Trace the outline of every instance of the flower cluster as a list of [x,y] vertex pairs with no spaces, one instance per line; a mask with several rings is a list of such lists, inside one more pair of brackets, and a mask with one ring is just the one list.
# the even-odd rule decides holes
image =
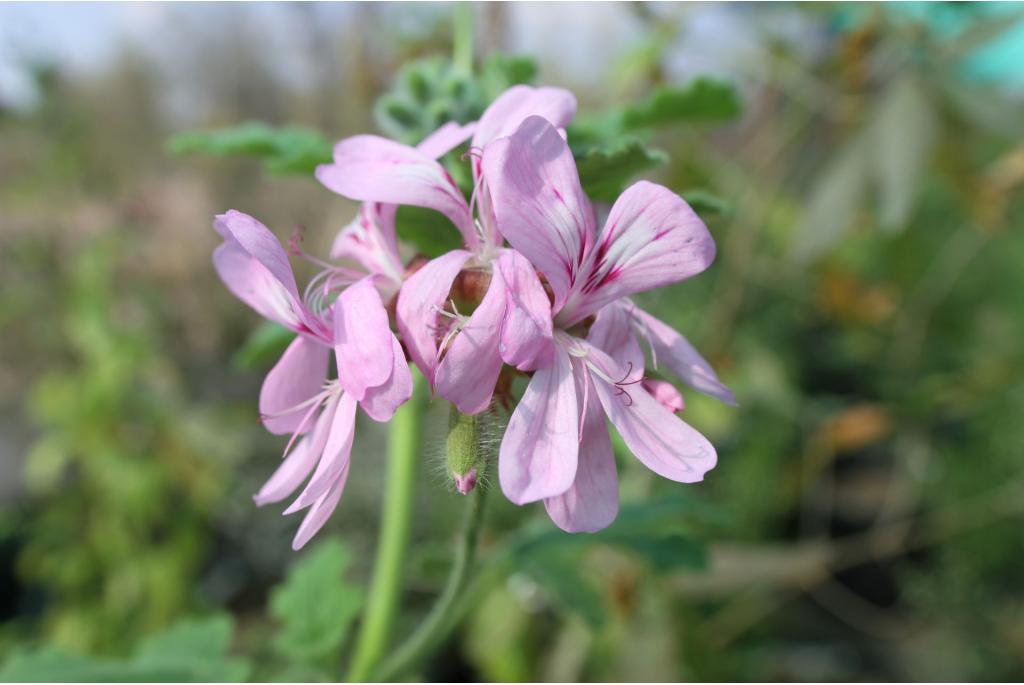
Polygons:
[[[654,364],[697,390],[732,404],[733,396],[698,352],[674,329],[634,305],[629,296],[695,276],[711,265],[716,245],[704,224],[682,198],[664,187],[641,181],[624,190],[599,226],[597,212],[582,190],[565,129],[576,112],[576,98],[566,89],[515,86],[495,100],[476,123],[445,125],[414,148],[373,135],[357,135],[336,144],[333,163],[318,167],[316,177],[327,189],[363,203],[357,217],[339,233],[330,255],[338,264],[316,260],[291,243],[287,248],[259,221],[236,210],[217,216],[214,225],[225,241],[214,252],[215,269],[231,291],[263,316],[298,334],[268,375],[260,392],[260,412],[270,433],[291,435],[282,464],[254,498],[259,505],[280,501],[306,485],[285,513],[308,510],[292,545],[298,550],[321,528],[340,499],[347,477],[358,406],[374,421],[388,421],[412,393],[411,361],[424,374],[435,394],[451,402],[463,416],[493,410],[495,399],[510,408],[510,378],[517,373],[531,378],[510,416],[498,453],[498,474],[503,493],[515,504],[543,501],[550,518],[566,532],[595,531],[610,525],[618,512],[618,481],[606,416],[634,455],[651,470],[675,482],[697,482],[716,464],[715,447],[677,415],[685,403],[671,383],[646,377],[645,345]],[[446,216],[462,236],[463,247],[425,262],[421,257],[402,261],[394,221],[400,204],[429,208]],[[438,159],[467,142],[473,187],[469,201]],[[300,294],[289,263],[289,254],[311,260],[323,269]],[[462,493],[473,488],[476,474],[454,474]],[[331,377],[329,358],[333,350],[337,377]]]

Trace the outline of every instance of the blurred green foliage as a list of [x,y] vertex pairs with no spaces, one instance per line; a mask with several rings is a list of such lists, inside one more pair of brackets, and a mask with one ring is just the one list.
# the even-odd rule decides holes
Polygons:
[[[940,6],[970,28],[955,35],[881,5],[844,19],[845,8],[789,7],[815,38],[801,45],[749,29],[770,10],[755,9],[734,28],[746,53],[736,85],[726,79],[673,79],[687,14],[629,6],[645,37],[616,63],[600,90],[581,91],[581,115],[567,133],[589,193],[608,202],[637,177],[648,176],[681,191],[706,221],[718,244],[718,261],[706,274],[637,301],[691,338],[738,394],[738,410],[689,391],[684,418],[712,438],[721,460],[704,485],[683,487],[656,479],[617,445],[623,504],[618,522],[600,535],[565,537],[539,510],[490,498],[477,575],[458,607],[462,621],[417,676],[438,680],[1020,680],[1024,639],[1021,443],[1024,405],[1024,269],[1020,100],[991,80],[980,82],[959,68],[1000,31],[982,6]],[[324,80],[316,97],[301,100],[262,71],[224,76],[216,93],[236,98],[171,148],[200,154],[139,169],[137,159],[159,159],[165,132],[146,72],[128,69],[75,90],[50,69],[38,71],[50,92],[30,118],[0,111],[0,200],[6,209],[0,267],[0,319],[6,335],[0,397],[31,430],[20,500],[4,505],[0,541],[7,565],[0,680],[335,680],[360,610],[380,490],[378,444],[354,456],[353,482],[324,539],[293,559],[286,548],[292,520],[252,509],[247,498],[280,456],[255,422],[257,384],[291,334],[261,325],[209,277],[210,213],[226,206],[246,207],[276,226],[305,221],[326,239],[355,210],[301,176],[330,156],[330,138],[367,130],[372,116],[383,133],[413,144],[446,120],[469,121],[508,84],[538,81],[539,66],[529,59],[491,56],[472,75],[430,55],[447,48],[446,39],[397,41],[388,57],[358,39],[384,27],[371,11],[345,30],[353,72]],[[424,463],[399,633],[417,626],[442,586],[459,504]],[[400,235],[428,256],[456,246],[458,234],[433,212],[402,209]],[[161,258],[131,267],[150,241]],[[347,109],[330,107],[342,78]],[[302,127],[222,123],[301,121]],[[167,184],[167,198],[140,189]],[[443,163],[463,170],[457,152]]]
[[51,596],[44,621],[55,644],[78,648],[110,649],[129,636],[166,625],[191,603],[192,586],[203,560],[209,510],[222,492],[223,473],[209,457],[210,441],[203,438],[212,418],[186,409],[175,374],[159,351],[156,328],[143,299],[116,297],[112,242],[100,240],[76,255],[64,291],[61,333],[68,346],[69,361],[54,367],[37,380],[27,400],[30,414],[42,431],[28,456],[25,475],[28,488],[42,508],[25,522],[26,539],[19,563],[20,570]]

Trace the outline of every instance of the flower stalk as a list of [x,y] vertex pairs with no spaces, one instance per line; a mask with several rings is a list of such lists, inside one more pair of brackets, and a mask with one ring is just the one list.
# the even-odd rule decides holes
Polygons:
[[405,642],[396,649],[390,657],[371,673],[373,682],[394,682],[406,675],[440,647],[463,612],[459,608],[472,573],[483,515],[486,489],[478,486],[467,498],[465,518],[456,549],[452,567],[444,589],[427,616]]
[[417,468],[417,454],[420,448],[422,419],[427,398],[426,381],[420,373],[414,373],[414,390],[412,398],[396,412],[390,426],[387,473],[379,542],[370,590],[348,673],[348,681],[353,682],[365,682],[388,648],[402,586],[402,577],[409,543]]

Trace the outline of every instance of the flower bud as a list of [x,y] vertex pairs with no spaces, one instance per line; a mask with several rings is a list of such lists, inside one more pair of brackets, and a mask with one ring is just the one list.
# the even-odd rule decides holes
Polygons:
[[450,413],[447,440],[447,470],[460,494],[465,495],[473,490],[484,471],[486,462],[481,443],[481,422],[479,416],[462,414],[452,405]]

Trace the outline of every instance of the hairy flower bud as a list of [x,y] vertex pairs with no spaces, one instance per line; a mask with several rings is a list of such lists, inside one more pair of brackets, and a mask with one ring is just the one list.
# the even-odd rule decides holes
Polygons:
[[465,495],[472,491],[483,474],[486,466],[486,461],[481,442],[481,421],[479,415],[468,415],[460,413],[453,404],[450,413],[447,440],[447,472],[453,480],[459,493]]

